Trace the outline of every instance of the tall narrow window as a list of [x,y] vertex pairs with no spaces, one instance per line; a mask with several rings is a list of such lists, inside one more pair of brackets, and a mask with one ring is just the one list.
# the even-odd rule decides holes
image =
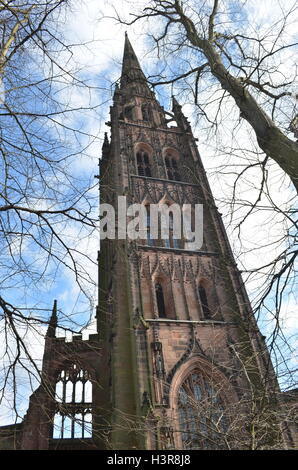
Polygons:
[[165,157],[165,162],[167,174],[167,176],[169,180],[173,180],[180,181],[180,173],[178,169],[177,160],[176,158],[169,154]]
[[162,287],[160,283],[157,283],[155,286],[156,297],[158,312],[160,318],[166,318],[166,313],[164,297],[163,291]]
[[149,157],[148,153],[142,150],[139,150],[136,156],[137,160],[138,174],[141,176],[146,176],[151,177],[152,175],[151,170],[151,166]]
[[207,377],[204,377],[200,370],[195,369],[186,379],[181,386],[178,392],[178,413],[181,438],[184,449],[220,449],[225,448],[225,441],[223,438],[227,431],[227,424],[228,422],[223,401],[218,390],[212,385]]
[[171,247],[171,233],[173,225],[173,215],[170,211],[169,216],[169,229],[168,236],[170,237],[163,240],[164,244],[164,246],[168,248]]
[[174,220],[173,213],[171,212],[169,212],[169,237],[168,239],[164,239],[164,246],[168,248],[180,248],[180,239],[176,238],[174,238]]
[[147,240],[147,245],[150,246],[154,246],[154,240],[151,236],[150,226],[151,222],[150,215],[150,210],[149,206],[146,206],[146,222]]
[[203,285],[201,284],[199,284],[198,291],[201,304],[203,313],[205,318],[210,318],[211,315],[209,307],[208,302],[206,291]]
[[61,371],[58,377],[56,385],[56,411],[53,424],[53,438],[59,439],[82,438],[92,437],[92,385],[89,372],[79,367],[75,364],[71,364],[69,367]]

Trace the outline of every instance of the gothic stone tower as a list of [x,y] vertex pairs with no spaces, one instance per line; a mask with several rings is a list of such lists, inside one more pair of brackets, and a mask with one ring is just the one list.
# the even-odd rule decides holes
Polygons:
[[87,341],[80,335],[75,335],[70,343],[56,337],[57,307],[55,302],[46,338],[40,387],[31,396],[28,411],[22,423],[0,428],[0,448],[39,449],[203,449],[276,447],[278,423],[271,413],[278,388],[264,341],[257,327],[246,292],[231,251],[220,215],[216,208],[191,128],[177,101],[173,99],[173,113],[166,113],[151,91],[130,43],[126,36],[120,85],[116,88],[111,113],[111,141],[105,136],[100,171],[100,203],[110,203],[117,209],[117,196],[126,196],[127,203],[156,204],[203,204],[204,218],[204,241],[200,250],[192,250],[185,240],[174,239],[171,229],[167,240],[153,240],[150,234],[150,211],[145,240],[115,239],[102,239],[99,261],[99,305],[97,311],[98,334],[91,335]]
[[239,448],[249,446],[251,437],[247,418],[261,405],[267,410],[268,396],[277,388],[264,340],[257,327],[241,277],[234,260],[221,217],[216,208],[191,128],[178,103],[174,97],[172,113],[165,112],[150,88],[127,36],[126,35],[120,86],[116,87],[111,114],[111,142],[105,137],[100,173],[101,183],[100,190],[101,202],[113,204],[117,213],[117,196],[127,196],[127,203],[180,205],[202,203],[204,212],[204,243],[199,251],[189,249],[186,241],[174,239],[170,231],[168,240],[153,240],[150,236],[150,213],[148,212],[148,240],[102,240],[99,268],[99,305],[98,326],[101,341],[103,376],[106,401],[104,406],[112,429],[109,439],[112,448],[194,448]]

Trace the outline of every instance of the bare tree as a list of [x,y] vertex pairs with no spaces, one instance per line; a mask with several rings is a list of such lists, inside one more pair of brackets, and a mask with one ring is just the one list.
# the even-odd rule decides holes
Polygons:
[[[241,118],[245,119],[254,129],[259,146],[267,156],[275,160],[290,178],[297,189],[298,159],[297,145],[278,128],[277,107],[282,100],[293,95],[292,87],[296,74],[285,84],[283,74],[277,74],[278,64],[274,64],[274,55],[280,56],[280,52],[298,44],[285,44],[283,36],[290,16],[295,13],[297,6],[293,4],[278,23],[271,27],[277,29],[274,40],[270,41],[268,47],[265,37],[244,36],[237,31],[238,27],[233,24],[228,31],[227,21],[233,13],[237,14],[237,9],[247,2],[239,2],[238,6],[215,0],[211,6],[209,1],[200,6],[190,0],[181,1],[177,0],[170,1],[152,0],[140,14],[131,14],[135,18],[125,24],[132,24],[142,18],[158,18],[161,24],[160,33],[152,35],[159,49],[171,50],[184,57],[184,72],[167,80],[167,84],[194,74],[197,87],[194,91],[194,98],[198,103],[198,84],[203,72],[211,74],[220,84],[223,90],[233,97],[239,109]],[[256,93],[267,100],[260,105],[255,97]],[[188,65],[185,59],[188,52]],[[290,125],[291,120],[286,124]]]
[[[69,43],[63,34],[63,26],[72,3],[64,0],[31,1],[27,2],[4,0],[0,2],[0,70],[1,88],[0,119],[1,123],[0,138],[0,252],[1,288],[0,300],[2,377],[1,382],[1,399],[7,387],[13,396],[14,407],[17,412],[18,377],[24,382],[39,381],[39,365],[36,352],[29,349],[34,335],[44,334],[50,313],[46,308],[34,308],[27,298],[52,284],[57,273],[70,273],[89,305],[87,311],[93,306],[92,293],[96,281],[86,264],[97,263],[82,246],[96,228],[97,195],[94,190],[95,180],[78,169],[78,159],[82,157],[88,158],[88,147],[98,138],[87,131],[82,120],[99,107],[94,100],[92,106],[90,100],[93,89],[82,77],[79,66],[73,60],[74,48],[83,45]],[[65,329],[77,330],[83,326],[83,320],[72,319],[61,312],[60,319]],[[87,93],[87,104],[76,103],[74,93]]]
[[[237,258],[242,265],[245,280],[253,285],[255,310],[261,317],[273,319],[269,343],[271,352],[277,355],[276,362],[283,365],[282,374],[289,370],[285,357],[293,353],[293,347],[281,330],[283,313],[289,297],[295,297],[297,250],[296,244],[297,230],[295,199],[298,187],[298,146],[291,136],[291,132],[297,133],[297,91],[295,87],[297,67],[292,59],[293,50],[297,44],[292,33],[297,13],[296,2],[271,2],[272,9],[276,10],[273,20],[260,27],[252,16],[252,4],[245,1],[213,0],[198,3],[192,0],[153,0],[140,5],[140,11],[130,8],[128,17],[115,9],[115,18],[123,24],[132,25],[142,22],[143,30],[149,39],[155,54],[161,59],[150,78],[153,87],[171,85],[173,94],[179,95],[180,104],[191,104],[198,127],[212,150],[208,152],[217,156],[211,176],[215,184],[222,188],[216,194],[216,202],[225,213],[226,221],[236,240]],[[255,236],[249,225],[250,221],[258,227],[254,234],[264,232],[264,237],[254,242],[246,239],[251,235]],[[248,256],[255,256],[254,265],[246,263]]]
[[[294,440],[296,436],[295,423],[297,415],[297,397],[292,396],[292,402],[274,387],[270,391],[264,382],[257,385],[252,375],[252,365],[257,359],[256,355],[251,355],[245,359],[238,354],[242,347],[239,342],[233,345],[233,355],[237,365],[231,377],[237,389],[237,398],[228,392],[227,385],[218,380],[217,368],[218,364],[208,372],[196,369],[184,380],[178,389],[176,394],[164,375],[153,373],[153,390],[163,390],[163,407],[152,402],[147,394],[143,401],[141,416],[136,416],[116,410],[112,410],[118,417],[117,424],[110,428],[108,424],[104,429],[105,439],[107,448],[114,449],[113,432],[128,433],[137,437],[137,448],[141,449],[145,447],[144,435],[153,448],[164,449],[231,450],[235,449],[252,450],[295,448]],[[221,367],[225,368],[224,363],[220,363]],[[94,429],[95,434],[99,431]]]

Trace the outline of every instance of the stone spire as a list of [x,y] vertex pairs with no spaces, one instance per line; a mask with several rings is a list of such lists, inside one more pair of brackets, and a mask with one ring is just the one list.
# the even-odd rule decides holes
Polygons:
[[48,338],[55,338],[57,325],[57,300],[54,300],[54,302],[51,317],[49,321],[49,324],[46,336]]
[[120,84],[120,89],[126,88],[132,85],[141,84],[139,91],[138,89],[139,94],[144,94],[148,95],[148,91],[150,96],[152,95],[148,85],[147,80],[141,68],[137,57],[129,40],[127,33],[125,33],[125,41],[123,58],[122,65],[122,70]]
[[175,109],[178,109],[180,112],[182,107],[181,106],[178,102],[174,95],[172,97],[172,109],[174,113]]
[[104,141],[102,146],[103,150],[105,148],[109,148],[110,146],[110,145],[109,141],[108,136],[106,131],[104,134]]

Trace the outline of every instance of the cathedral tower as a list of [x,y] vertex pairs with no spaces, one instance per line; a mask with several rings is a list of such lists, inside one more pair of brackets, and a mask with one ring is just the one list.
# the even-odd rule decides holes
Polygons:
[[[116,86],[111,114],[111,142],[105,137],[100,173],[101,184],[100,188],[101,202],[113,204],[117,212],[117,197],[125,196],[128,204],[139,203],[145,206],[147,213],[147,240],[102,240],[99,268],[99,308],[98,325],[105,364],[103,369],[110,372],[105,378],[106,404],[111,413],[112,431],[110,437],[113,448],[214,448],[245,447],[245,440],[250,439],[248,428],[241,437],[235,430],[245,428],[244,423],[254,407],[268,402],[268,395],[277,387],[264,341],[257,327],[243,283],[232,254],[220,213],[217,211],[191,128],[177,100],[173,98],[172,113],[165,112],[150,88],[127,36],[126,35],[120,86]],[[203,246],[198,250],[192,250],[186,240],[174,238],[170,225],[168,239],[151,239],[149,204],[162,204],[172,205],[203,204]]]
[[[118,237],[101,240],[99,261],[99,304],[97,310],[97,333],[84,340],[76,334],[70,342],[56,337],[57,307],[55,302],[46,338],[41,384],[31,397],[28,412],[22,423],[0,429],[0,448],[47,449],[219,449],[263,448],[277,445],[279,424],[272,410],[276,409],[275,395],[278,388],[264,340],[259,331],[239,272],[235,263],[222,220],[213,198],[190,125],[177,100],[173,97],[172,112],[166,112],[158,102],[147,81],[126,34],[121,79],[116,87],[110,112],[111,137],[105,136],[100,164],[100,202],[115,207],[118,232],[126,215],[118,205],[119,197],[128,204],[142,204],[146,213],[145,236],[135,239]],[[173,207],[203,205],[203,244],[198,250],[188,239],[176,237],[173,227],[174,222]],[[168,237],[153,237],[150,207],[168,205]]]

